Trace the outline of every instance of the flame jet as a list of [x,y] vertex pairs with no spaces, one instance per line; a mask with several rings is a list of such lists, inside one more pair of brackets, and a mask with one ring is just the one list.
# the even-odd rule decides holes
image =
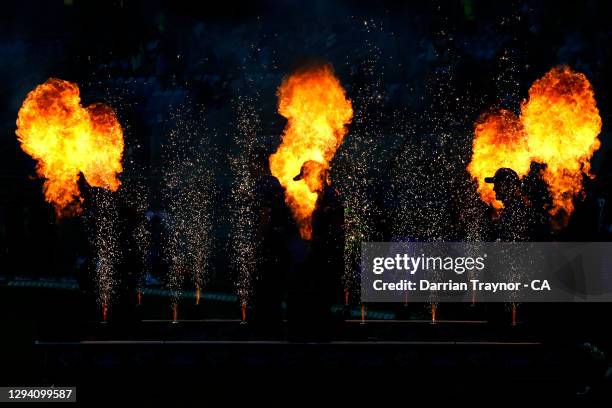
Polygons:
[[[269,161],[271,173],[278,178],[285,191],[285,199],[298,225],[302,239],[312,239],[312,216],[318,196],[323,184],[322,178],[347,131],[346,125],[350,123],[353,113],[351,101],[347,98],[339,81],[335,76],[330,64],[300,69],[284,79],[277,92],[279,100],[278,112],[288,120],[282,138],[282,142],[276,152],[270,156]],[[298,180],[293,179],[302,172],[302,177]]]
[[521,104],[521,113],[519,117],[505,110],[481,117],[476,123],[472,159],[467,168],[478,184],[478,191],[483,201],[497,208],[502,208],[501,202],[497,201],[491,187],[484,182],[484,177],[492,175],[500,167],[511,167],[521,178],[527,174],[531,161],[547,165],[542,174],[552,197],[552,206],[548,209],[553,219],[553,226],[558,229],[566,225],[574,209],[573,199],[583,193],[582,175],[590,176],[590,159],[601,143],[598,138],[602,124],[591,84],[584,74],[576,72],[566,66],[559,66],[552,69],[541,78],[535,81],[529,90],[528,99]]
[[122,170],[121,162],[124,145],[122,129],[112,109],[105,104],[97,103],[85,107],[81,106],[79,87],[75,84],[61,79],[51,78],[28,94],[18,113],[16,134],[23,150],[37,161],[36,173],[44,180],[43,190],[46,201],[53,204],[58,218],[79,214],[81,210],[82,199],[77,182],[81,172],[89,185],[115,191],[121,186],[117,176]]
[[481,116],[476,123],[473,144],[473,154],[472,159],[468,166],[468,171],[478,182],[478,190],[483,201],[499,209],[503,207],[501,201],[497,200],[491,184],[484,182],[485,177],[493,175],[497,169],[504,167],[513,168],[521,178],[528,173],[531,161],[527,148],[527,139],[520,120],[513,112],[504,109],[488,113]]
[[584,74],[576,72],[563,65],[552,69],[532,85],[529,91],[529,98],[521,105],[521,120],[528,137],[528,148],[533,161],[547,164],[542,174],[553,199],[550,213],[560,226],[566,225],[569,217],[574,209],[573,198],[583,194],[583,174],[590,177],[590,160],[593,154],[601,145],[598,136],[601,130],[602,123],[596,103],[592,86]]

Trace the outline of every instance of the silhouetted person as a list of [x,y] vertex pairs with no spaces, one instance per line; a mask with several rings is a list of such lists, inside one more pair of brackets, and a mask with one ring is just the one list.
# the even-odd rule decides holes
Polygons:
[[344,212],[337,193],[330,182],[328,173],[325,169],[319,174],[320,178],[308,177],[309,171],[318,171],[319,163],[308,161],[302,167],[300,173],[293,180],[299,180],[308,176],[307,182],[312,184],[309,189],[318,191],[318,197],[312,217],[312,234],[310,252],[302,268],[298,271],[294,286],[293,312],[290,317],[299,320],[293,323],[298,326],[302,339],[328,340],[330,336],[331,310],[335,294],[340,293],[340,279],[343,269],[343,255],[344,241],[343,230]]
[[549,241],[551,238],[550,216],[548,210],[551,204],[551,197],[547,185],[543,178],[543,171],[547,168],[545,164],[532,162],[530,166],[530,170],[523,180],[522,185],[522,192],[529,204],[530,209],[529,214],[528,221],[530,229],[530,236],[533,241]]
[[344,262],[344,209],[337,191],[331,183],[327,171],[323,176],[323,186],[318,198],[312,219],[312,254],[316,264],[321,272],[323,294],[326,302],[330,308],[335,294],[340,293],[340,280],[343,272]]
[[284,199],[284,190],[277,178],[270,174],[266,155],[265,162],[262,158],[261,165],[252,169],[252,175],[256,178],[255,183],[257,227],[257,242],[256,267],[253,278],[253,323],[258,327],[261,334],[270,335],[280,334],[280,330],[282,322],[282,305],[287,271],[289,267],[290,259],[287,243],[293,229],[291,215]]
[[[523,242],[532,240],[534,211],[524,194],[523,185],[516,172],[509,168],[501,168],[496,171],[495,176],[485,178],[485,182],[494,184],[493,189],[495,193],[496,199],[502,202],[504,207],[501,209],[499,218],[496,224],[496,239],[500,241],[509,242]],[[494,322],[499,320],[505,314],[500,309],[502,304],[492,304],[487,307],[489,314],[488,320]],[[503,272],[512,279],[518,279],[523,273],[523,265],[514,265],[511,261],[507,266],[507,270]],[[523,317],[525,315],[525,305],[521,308]],[[533,307],[528,307],[528,313],[533,313]]]
[[494,184],[493,189],[496,195],[496,199],[502,202],[504,206],[499,217],[496,228],[496,238],[501,241],[525,241],[529,240],[529,208],[525,202],[522,192],[522,184],[516,172],[509,168],[501,168],[496,171],[495,176],[485,178],[485,182]]

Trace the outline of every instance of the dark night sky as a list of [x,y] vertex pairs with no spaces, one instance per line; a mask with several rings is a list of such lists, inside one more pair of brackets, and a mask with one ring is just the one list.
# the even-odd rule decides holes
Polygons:
[[[330,62],[359,111],[359,91],[378,81],[372,88],[382,100],[371,120],[381,133],[395,133],[393,144],[409,136],[396,129],[409,128],[434,139],[437,132],[458,132],[458,143],[469,144],[473,123],[480,113],[491,107],[501,106],[517,110],[531,83],[556,64],[567,64],[587,75],[594,87],[604,126],[602,136],[606,136],[612,108],[609,93],[612,28],[609,2],[510,1],[498,2],[471,0],[407,2],[393,1],[249,1],[195,2],[191,0],[165,1],[3,1],[0,17],[0,173],[0,206],[7,219],[26,208],[46,223],[53,223],[52,211],[42,200],[39,181],[32,180],[34,164],[19,148],[14,134],[16,114],[27,92],[51,76],[78,82],[84,104],[105,100],[115,108],[126,129],[127,154],[153,181],[158,173],[160,137],[173,122],[168,113],[177,106],[198,105],[205,109],[207,127],[213,130],[215,145],[223,155],[229,152],[236,119],[232,101],[243,94],[252,97],[260,116],[263,145],[276,146],[284,123],[277,113],[275,92],[283,76],[301,64],[317,59]],[[221,181],[229,177],[226,166],[220,165],[217,175]],[[603,153],[597,153],[594,164],[601,162]],[[604,138],[603,152],[609,147]]]
[[[365,59],[376,57],[376,72],[382,78],[388,109],[400,107],[421,113],[434,96],[425,86],[439,70],[453,70],[452,87],[459,93],[471,95],[477,112],[486,106],[506,103],[515,110],[519,102],[504,94],[498,78],[509,68],[500,63],[500,57],[506,53],[511,56],[512,73],[519,82],[520,92],[511,91],[522,99],[532,81],[556,64],[566,63],[586,74],[594,85],[604,122],[610,111],[607,92],[610,36],[609,7],[606,2],[558,2],[534,1],[492,2],[472,0],[425,2],[312,1],[306,5],[299,1],[224,2],[158,1],[74,1],[5,2],[0,24],[2,120],[1,151],[11,150],[15,143],[13,133],[15,114],[27,92],[52,75],[80,83],[85,101],[106,93],[119,78],[151,78],[148,89],[130,90],[133,98],[146,98],[149,105],[145,114],[167,115],[168,93],[185,91],[212,111],[224,111],[238,92],[246,92],[245,82],[256,81],[252,85],[261,95],[263,121],[277,128],[274,92],[282,76],[304,61],[318,58],[332,63],[349,92],[360,85],[356,72]],[[227,115],[220,113],[218,129],[228,121]],[[150,94],[157,92],[158,101],[152,101]]]

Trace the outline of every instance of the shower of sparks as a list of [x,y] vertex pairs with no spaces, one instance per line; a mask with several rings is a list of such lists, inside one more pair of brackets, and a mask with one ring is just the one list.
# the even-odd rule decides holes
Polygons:
[[164,241],[164,253],[169,269],[166,283],[173,294],[174,305],[179,301],[186,279],[190,279],[193,286],[202,289],[208,277],[214,241],[212,233],[213,223],[213,204],[217,192],[213,172],[216,156],[212,150],[210,138],[212,132],[203,125],[205,113],[201,110],[194,111],[182,106],[171,114],[173,127],[163,145],[162,193],[161,191],[164,214],[162,221],[165,228]]
[[[123,127],[124,133],[131,137],[126,138],[123,161],[123,172],[121,177],[122,187],[118,192],[118,200],[124,205],[134,210],[135,219],[128,220],[131,234],[129,238],[133,241],[138,261],[138,270],[131,271],[136,276],[136,284],[139,291],[139,296],[143,296],[140,289],[144,288],[146,276],[152,272],[152,267],[149,252],[151,248],[151,237],[150,222],[146,215],[150,204],[150,183],[147,168],[138,161],[137,156],[144,148],[136,132],[131,132],[132,128],[129,119],[120,116],[121,111],[131,110],[139,104],[134,99],[134,87],[138,81],[130,80],[115,84],[111,83],[104,89],[104,98],[113,106],[124,108],[118,110],[118,115]],[[91,83],[92,88],[96,83]]]
[[[473,114],[473,106],[477,105],[470,94],[457,89],[453,62],[456,57],[452,44],[446,50],[440,45],[448,42],[449,33],[440,29],[438,46],[432,48],[439,62],[432,70],[422,89],[416,88],[414,93],[426,95],[416,103],[412,112],[399,112],[393,117],[396,121],[394,129],[403,144],[396,150],[389,173],[389,216],[388,220],[392,241],[440,241],[444,242],[481,240],[485,237],[486,227],[481,223],[485,209],[478,200],[465,168],[465,163],[470,152],[469,146],[471,133],[466,126]],[[427,312],[432,313],[439,299],[435,292],[431,292]],[[441,281],[447,276],[434,272],[427,278],[433,281]]]
[[421,129],[405,129],[410,134],[404,138],[404,143],[398,151],[391,172],[391,179],[395,200],[393,213],[395,222],[391,226],[392,236],[399,240],[436,241],[447,241],[459,237],[454,222],[458,204],[462,199],[463,192],[457,188],[463,174],[461,167],[461,138],[455,134],[459,119],[452,116],[447,112],[461,112],[461,102],[455,96],[457,92],[453,87],[453,72],[445,70],[440,70],[434,74],[427,86],[431,101],[422,114]]
[[84,214],[90,245],[93,250],[92,261],[93,273],[97,288],[97,299],[100,306],[105,311],[111,308],[113,296],[117,287],[121,282],[121,277],[117,276],[117,266],[121,256],[121,250],[118,240],[117,207],[116,196],[110,192],[96,187],[90,194],[90,201]]
[[236,151],[230,158],[230,163],[234,178],[231,193],[230,215],[231,221],[231,258],[236,276],[236,287],[242,306],[247,305],[251,294],[252,273],[256,267],[257,261],[258,243],[256,238],[257,232],[256,194],[255,196],[256,180],[252,170],[256,160],[256,151],[258,147],[257,134],[261,126],[258,112],[254,108],[254,101],[251,97],[243,96],[236,97],[237,129],[234,139]]
[[139,260],[139,270],[132,273],[137,274],[136,279],[137,288],[140,294],[141,289],[145,286],[146,276],[152,272],[152,267],[149,255],[152,241],[150,226],[150,222],[146,215],[149,204],[149,190],[145,179],[136,177],[124,180],[125,187],[123,200],[131,207],[135,209],[136,219],[131,221],[135,223],[131,232],[132,234],[131,238],[135,244],[136,255]]
[[[498,58],[497,65],[497,73],[494,78],[494,84],[496,88],[494,98],[499,101],[487,115],[481,115],[479,111],[466,112],[466,116],[476,117],[480,115],[480,120],[488,121],[506,131],[507,144],[494,153],[498,154],[502,150],[506,149],[506,157],[502,160],[511,160],[518,165],[516,170],[521,174],[529,172],[529,162],[516,146],[526,143],[519,119],[514,112],[517,102],[521,97],[519,76],[523,65],[522,56],[518,50],[520,46],[516,39],[505,47]],[[483,192],[487,189],[470,181],[471,175],[467,174],[460,190],[465,192],[462,201],[462,210],[460,214],[459,223],[464,239],[471,242],[472,249],[476,252],[482,252],[480,241],[487,241],[499,239],[493,232],[491,213],[488,209],[488,204],[501,209],[500,203],[489,193],[488,200],[482,200]],[[500,256],[506,258],[504,276],[509,281],[521,281],[524,274],[524,268],[511,251],[506,255],[503,250]],[[514,220],[521,225],[504,225],[506,235],[516,240],[526,240],[525,227],[530,221],[528,214],[522,214]],[[518,11],[512,15],[502,18],[498,23],[510,31],[516,30],[521,18]],[[472,151],[467,149],[471,144],[467,141],[461,154],[467,169],[472,159]],[[485,133],[496,128],[494,126],[486,130],[487,122],[480,122],[480,132]],[[483,98],[466,105],[474,107],[485,104]],[[500,163],[499,167],[509,167],[504,164]],[[497,168],[491,173],[486,176],[492,176]],[[494,120],[502,120],[496,124]],[[479,299],[474,296],[474,302]],[[470,121],[466,118],[466,124]]]
[[[378,69],[382,52],[376,42],[368,34],[365,41],[361,63],[355,71],[353,82],[357,82],[358,86],[352,90],[350,95],[353,101],[354,115],[350,130],[338,151],[332,166],[332,179],[339,192],[344,211],[344,270],[342,276],[343,289],[348,300],[360,291],[359,268],[362,242],[373,241],[380,237],[377,230],[376,221],[380,216],[380,208],[373,193],[377,187],[376,181],[381,169],[387,166],[381,166],[381,158],[388,157],[389,152],[380,127],[385,119],[383,112],[385,96],[384,92],[383,77]],[[375,20],[368,20],[363,29],[369,34],[373,31],[382,32],[382,26]]]

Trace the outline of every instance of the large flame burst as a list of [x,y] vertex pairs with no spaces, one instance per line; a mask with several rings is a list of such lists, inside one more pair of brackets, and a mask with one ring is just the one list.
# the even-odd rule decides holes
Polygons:
[[521,119],[525,130],[528,135],[528,147],[534,161],[547,164],[543,177],[548,185],[552,200],[551,215],[560,217],[563,225],[567,219],[574,209],[573,198],[582,193],[582,179],[583,173],[590,176],[590,160],[593,154],[600,146],[599,134],[601,130],[602,122],[596,104],[593,88],[584,74],[572,71],[569,67],[558,67],[553,69],[533,84],[529,91],[529,98],[521,105]]
[[59,79],[51,78],[30,92],[18,113],[16,133],[24,151],[37,161],[37,174],[45,179],[43,188],[46,200],[54,205],[58,217],[80,214],[82,201],[77,182],[81,172],[90,185],[116,191],[120,185],[117,175],[122,171],[121,159],[124,145],[122,129],[112,109],[105,104],[97,103],[85,107],[81,106],[79,89],[76,84]]
[[602,125],[591,84],[584,74],[576,72],[564,65],[552,69],[530,87],[528,99],[522,102],[520,118],[505,110],[481,117],[476,124],[472,160],[467,168],[478,184],[478,190],[483,201],[501,209],[502,204],[497,201],[490,185],[484,183],[484,177],[493,175],[499,167],[511,167],[521,177],[527,174],[531,161],[546,164],[543,176],[553,199],[549,211],[558,226],[565,225],[574,208],[573,198],[582,193],[582,174],[589,175],[592,154],[601,146],[598,137]]
[[475,126],[475,135],[473,143],[473,155],[472,160],[468,166],[468,170],[473,177],[479,181],[478,190],[484,202],[492,205],[496,208],[502,208],[503,204],[498,200],[496,200],[492,185],[484,182],[484,178],[493,175],[497,169],[504,167],[512,168],[521,176],[526,175],[529,170],[531,159],[527,149],[527,139],[519,119],[513,112],[506,110],[487,113],[480,117]]
[[[282,142],[278,149],[270,158],[270,168],[273,175],[278,178],[285,189],[286,200],[299,227],[301,236],[305,239],[310,239],[312,235],[311,219],[322,184],[323,175],[347,131],[346,125],[350,122],[353,114],[351,101],[347,98],[339,81],[335,76],[330,65],[302,69],[285,78],[278,90],[279,103],[278,112],[288,120],[284,131]],[[306,162],[301,180],[294,180]]]

